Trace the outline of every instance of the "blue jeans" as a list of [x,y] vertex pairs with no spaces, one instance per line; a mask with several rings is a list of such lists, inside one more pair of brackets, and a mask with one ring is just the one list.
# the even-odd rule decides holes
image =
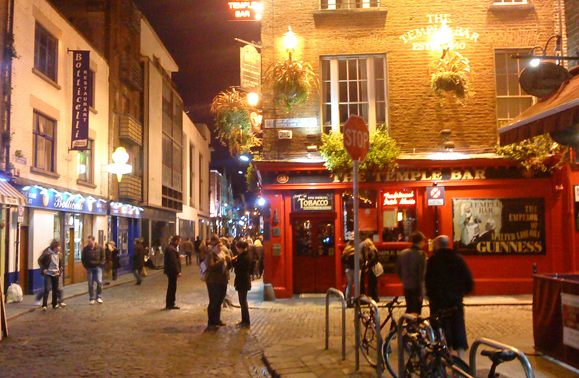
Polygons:
[[[95,268],[88,268],[87,271],[88,285],[90,300],[94,300],[101,297],[102,289],[102,267],[97,267]],[[94,284],[95,280],[97,285],[96,298],[94,294]]]

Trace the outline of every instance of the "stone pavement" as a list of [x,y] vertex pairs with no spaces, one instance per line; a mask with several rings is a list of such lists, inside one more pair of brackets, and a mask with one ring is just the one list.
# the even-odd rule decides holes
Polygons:
[[[330,306],[330,350],[324,350],[325,311],[325,295],[312,295],[263,303],[263,285],[257,280],[249,296],[252,326],[250,330],[240,329],[233,325],[240,320],[239,308],[223,309],[222,318],[228,325],[214,332],[205,332],[207,297],[205,286],[199,279],[197,266],[185,267],[178,283],[177,301],[182,310],[174,311],[162,310],[167,282],[161,271],[153,271],[140,287],[133,284],[133,275],[123,275],[109,287],[105,287],[103,305],[88,305],[87,283],[65,286],[66,309],[43,312],[33,305],[33,296],[26,296],[24,303],[7,305],[10,337],[0,342],[0,377],[129,377],[268,377],[272,375],[295,378],[324,377],[372,377],[376,374],[361,356],[360,371],[354,370],[353,327],[353,309],[347,309],[347,359],[341,362],[341,309],[334,299]],[[537,377],[579,377],[576,371],[567,370],[533,353],[531,296],[502,297],[467,297],[466,318],[469,342],[484,336],[519,348],[529,356]],[[524,376],[514,363],[502,364],[501,377],[519,377]],[[479,367],[484,368],[483,360],[479,360]],[[262,359],[270,366],[267,371]],[[235,294],[231,287],[228,293]]]

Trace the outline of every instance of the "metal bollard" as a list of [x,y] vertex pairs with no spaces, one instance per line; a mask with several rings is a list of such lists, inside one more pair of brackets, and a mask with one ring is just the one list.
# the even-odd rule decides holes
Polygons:
[[329,288],[326,294],[326,321],[325,344],[326,351],[329,347],[329,300],[330,294],[334,294],[340,298],[342,306],[342,360],[346,359],[346,305],[344,294],[340,290],[333,288]]

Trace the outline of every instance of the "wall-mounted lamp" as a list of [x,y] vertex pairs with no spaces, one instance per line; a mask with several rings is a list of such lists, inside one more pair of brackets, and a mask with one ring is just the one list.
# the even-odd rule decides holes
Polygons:
[[[560,56],[556,54],[562,54],[562,37],[559,35],[552,35],[547,41],[544,48],[541,46],[536,46],[531,49],[528,54],[517,54],[511,55],[511,59],[523,59],[530,60],[529,65],[533,67],[539,66],[541,61],[548,60],[579,60],[579,56]],[[554,49],[555,55],[548,56],[547,54],[549,43],[553,40],[557,41]],[[542,55],[535,55],[535,50],[540,49]]]
[[112,157],[113,163],[107,166],[107,172],[117,175],[118,182],[120,182],[123,174],[128,174],[132,172],[132,166],[127,163],[129,159],[129,155],[124,147],[119,147],[113,152]]
[[292,58],[292,52],[297,48],[298,42],[297,35],[292,31],[291,26],[288,26],[288,32],[284,33],[283,38],[283,44],[286,49],[287,53],[288,51],[290,62]]

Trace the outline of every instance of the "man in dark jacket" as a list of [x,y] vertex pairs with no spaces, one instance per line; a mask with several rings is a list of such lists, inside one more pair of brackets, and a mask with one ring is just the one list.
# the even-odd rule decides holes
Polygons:
[[449,248],[450,242],[449,236],[437,236],[433,243],[434,255],[428,259],[425,278],[426,291],[430,301],[431,314],[436,314],[441,310],[456,307],[457,309],[448,317],[444,319],[444,325],[445,335],[449,346],[458,352],[460,358],[465,350],[468,349],[464,317],[463,296],[472,291],[474,285],[471,273],[463,258],[453,250]]
[[143,246],[140,239],[136,238],[134,241],[135,248],[133,258],[133,263],[132,267],[133,273],[137,281],[135,285],[141,285],[143,280],[142,276],[142,272],[144,265],[144,258],[146,254],[145,248]]
[[62,294],[63,292],[60,278],[63,272],[63,259],[60,251],[61,247],[59,242],[55,240],[56,241],[51,242],[50,246],[44,250],[38,261],[41,273],[44,277],[44,289],[42,303],[42,310],[47,311],[47,302],[49,293],[51,288],[53,293],[52,298],[52,307],[55,309],[66,306],[62,299]]
[[240,305],[242,318],[240,323],[237,324],[242,327],[250,327],[250,318],[247,297],[248,291],[251,290],[251,275],[253,271],[253,257],[248,250],[248,243],[242,240],[237,242],[235,247],[238,254],[232,258],[232,263],[235,270],[235,279],[234,284],[237,291]]
[[422,232],[417,231],[412,233],[410,239],[413,244],[410,248],[403,250],[398,258],[396,267],[397,273],[403,284],[404,294],[406,301],[406,313],[412,313],[421,314],[423,298],[423,289],[426,261],[426,255],[423,250],[426,239]]
[[[101,297],[102,289],[102,273],[103,267],[106,261],[106,258],[104,249],[96,243],[94,236],[89,236],[87,240],[88,244],[83,249],[81,259],[83,265],[87,272],[88,284],[90,300],[90,305],[95,304],[95,298],[97,303],[102,304],[103,302]],[[94,291],[94,285],[95,281],[97,285],[96,297]]]
[[164,272],[168,278],[168,286],[166,296],[166,309],[171,310],[179,309],[181,308],[175,305],[175,301],[177,286],[177,280],[181,273],[181,263],[179,253],[177,249],[181,242],[181,236],[176,235],[171,238],[170,244],[165,248],[164,261]]
[[192,255],[194,251],[194,246],[192,241],[191,243],[191,238],[187,238],[185,242],[183,244],[183,251],[185,255],[186,261],[186,265],[192,265]]

